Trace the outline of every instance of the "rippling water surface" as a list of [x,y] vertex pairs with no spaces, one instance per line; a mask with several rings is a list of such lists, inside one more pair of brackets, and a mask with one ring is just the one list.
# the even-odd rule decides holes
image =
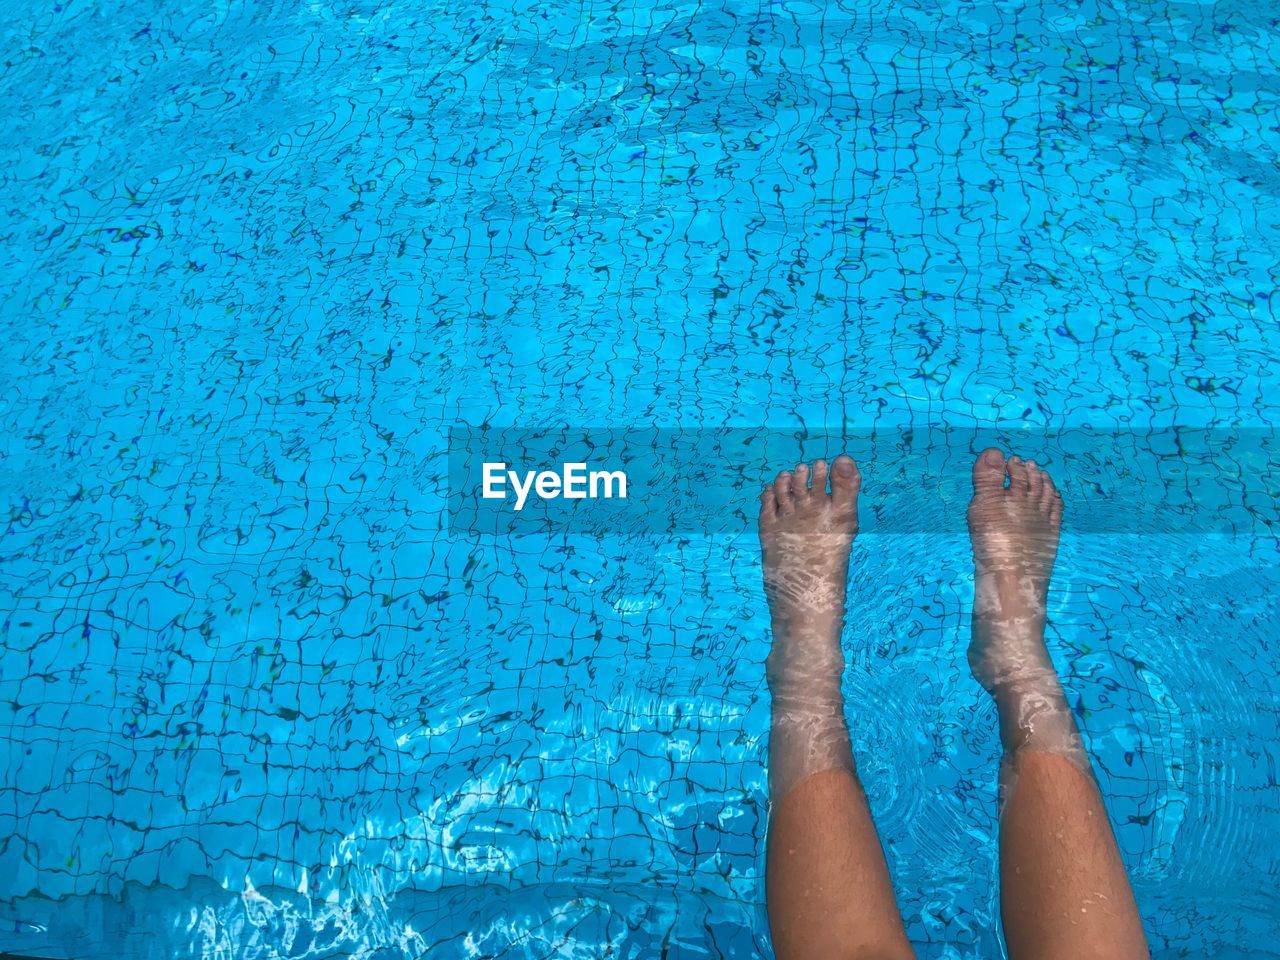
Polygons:
[[[13,5],[3,15],[3,303],[0,606],[5,633],[0,698],[7,752],[0,777],[0,950],[50,957],[754,957],[769,952],[761,913],[767,630],[753,535],[473,537],[446,521],[446,430],[453,425],[900,430],[928,425],[997,426],[1029,441],[1070,428],[1264,427],[1276,416],[1279,29],[1262,1],[1046,4],[933,2],[532,4],[70,3]],[[1090,744],[1156,953],[1170,957],[1280,957],[1276,540],[1258,529],[1068,534],[1053,597],[1053,645]],[[965,537],[952,532],[865,536],[856,546],[847,698],[856,747],[911,937],[925,957],[997,957],[994,712],[964,668],[965,614],[972,589]],[[1223,500],[1275,497],[1275,460],[1223,484]],[[866,504],[912,480],[910,464],[867,463]],[[1129,466],[1136,499],[1159,499],[1175,481]]]

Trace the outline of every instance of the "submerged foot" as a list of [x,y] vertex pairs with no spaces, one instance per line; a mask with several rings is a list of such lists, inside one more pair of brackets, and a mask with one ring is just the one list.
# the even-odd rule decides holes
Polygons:
[[1044,643],[1047,591],[1058,546],[1063,503],[1050,477],[1033,462],[1013,457],[1006,460],[1000,451],[991,447],[979,456],[973,469],[974,495],[967,512],[975,562],[975,592],[972,642],[968,654],[975,677],[993,694],[1002,685],[1053,671]]
[[773,627],[773,642],[766,669],[773,707],[769,769],[772,796],[778,799],[805,776],[830,768],[853,768],[840,688],[844,662],[840,641],[851,545],[857,530],[857,499],[861,478],[853,459],[840,455],[830,467],[822,459],[781,474],[762,493],[759,523],[765,583]]
[[823,459],[814,462],[812,472],[807,464],[798,464],[793,472],[784,471],[762,492],[759,522],[766,590],[775,627],[842,617],[844,604],[850,546],[857,530],[857,499],[861,478],[853,459],[842,455],[829,467]]

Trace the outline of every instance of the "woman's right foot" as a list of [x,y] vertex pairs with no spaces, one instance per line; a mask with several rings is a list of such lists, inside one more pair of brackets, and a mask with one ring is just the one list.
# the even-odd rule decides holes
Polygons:
[[967,512],[975,562],[975,593],[972,640],[968,655],[974,675],[990,693],[997,694],[1002,687],[1043,677],[1054,670],[1044,643],[1048,586],[1058,547],[1063,503],[1050,477],[1032,461],[1004,457],[1001,451],[990,447],[979,456],[973,468],[974,495]]
[[[996,700],[1008,772],[1016,769],[1015,759],[1024,751],[1054,753],[1088,771],[1088,758],[1046,647],[1047,591],[1059,543],[1062,502],[1051,479],[1034,462],[1012,457],[1006,461],[999,449],[987,449],[978,457],[973,470],[975,493],[967,512],[975,560],[975,595],[969,659],[974,675]],[[1002,775],[1004,787],[1009,789],[1012,779]]]

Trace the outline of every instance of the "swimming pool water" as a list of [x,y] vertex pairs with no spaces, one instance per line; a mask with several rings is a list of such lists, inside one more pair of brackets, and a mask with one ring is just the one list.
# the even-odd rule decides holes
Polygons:
[[[152,2],[114,6],[74,1],[10,6],[3,15],[3,427],[0,706],[7,753],[0,778],[0,950],[42,957],[752,957],[770,954],[762,915],[767,635],[754,534],[477,536],[448,522],[446,436],[450,426],[896,431],[951,425],[999,428],[1033,446],[1065,429],[1268,428],[1275,414],[1280,28],[1262,1],[1038,4],[939,2],[529,4]],[[1280,957],[1276,541],[1266,527],[1068,534],[1054,590],[1052,641],[1098,771],[1157,956]],[[963,666],[971,575],[964,535],[947,530],[865,537],[856,544],[847,688],[855,747],[911,937],[924,957],[997,957],[994,712]],[[1275,459],[1224,484],[1224,499],[1275,501]],[[868,462],[864,508],[912,479],[910,463]],[[1138,499],[1160,499],[1169,483],[1132,462]]]

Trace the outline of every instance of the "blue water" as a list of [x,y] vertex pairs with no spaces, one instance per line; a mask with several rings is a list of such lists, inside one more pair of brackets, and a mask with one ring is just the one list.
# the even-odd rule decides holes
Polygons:
[[[1277,413],[1280,29],[1263,1],[1038,4],[935,2],[533,4],[146,2],[116,6],[77,1],[8,5],[2,17],[3,320],[0,730],[0,949],[49,958],[769,957],[762,912],[768,638],[752,534],[475,536],[448,523],[446,434],[450,426],[880,430],[992,426],[1035,443],[1065,428],[1267,427]],[[1155,952],[1161,957],[1280,957],[1279,549],[1265,529],[1072,534],[1069,523],[1053,594],[1051,644],[1086,733]],[[971,572],[962,532],[868,536],[856,544],[847,688],[855,746],[909,933],[923,957],[998,957],[994,712],[963,666]],[[866,462],[865,500],[912,482],[913,466]],[[1127,476],[1155,501],[1169,483],[1133,462]],[[1273,504],[1274,461],[1240,482]]]

